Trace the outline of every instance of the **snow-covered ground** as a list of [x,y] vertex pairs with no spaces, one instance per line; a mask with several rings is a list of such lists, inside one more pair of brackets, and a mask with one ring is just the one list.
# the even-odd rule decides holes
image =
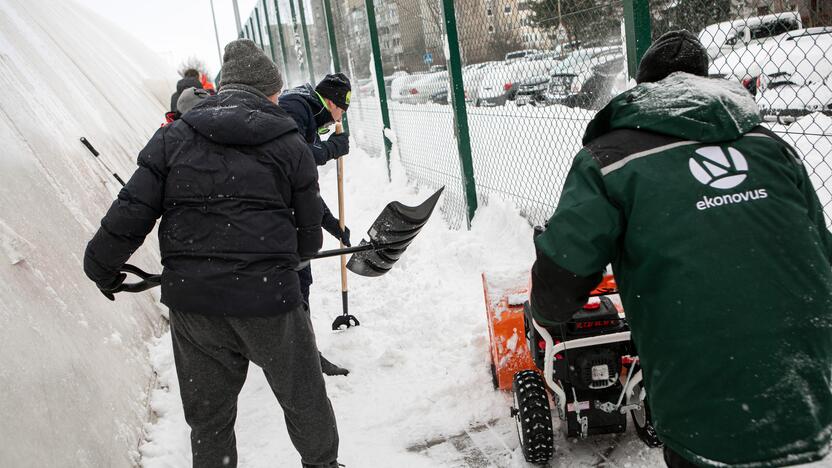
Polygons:
[[[389,275],[378,278],[350,277],[350,310],[363,322],[359,327],[335,333],[330,330],[331,320],[341,312],[338,260],[316,260],[311,309],[319,345],[325,356],[351,370],[349,377],[327,377],[327,386],[338,420],[341,439],[340,461],[350,467],[525,467],[509,412],[510,396],[493,389],[489,372],[488,341],[480,273],[485,272],[524,279],[533,260],[532,230],[513,208],[496,201],[479,211],[471,231],[452,230],[437,212]],[[253,365],[239,401],[237,436],[241,468],[299,466],[299,458],[288,439],[281,411],[261,371]],[[162,387],[153,394],[152,407],[159,416],[158,422],[148,428],[148,442],[141,447],[144,468],[184,468],[189,466],[190,447],[176,381],[169,334],[162,337],[153,349],[152,358]],[[347,218],[356,242],[388,201],[396,200],[415,205],[428,196],[431,190],[417,191],[404,182],[401,168],[394,167],[394,183],[388,183],[384,161],[354,149],[346,161]],[[594,466],[609,460],[617,466],[658,466],[661,458],[658,451],[646,449],[631,431],[620,437],[604,437],[576,443],[557,437],[559,466]],[[324,197],[332,207],[336,202],[335,170],[330,165],[321,170],[321,186]],[[336,245],[330,237],[325,248]]]

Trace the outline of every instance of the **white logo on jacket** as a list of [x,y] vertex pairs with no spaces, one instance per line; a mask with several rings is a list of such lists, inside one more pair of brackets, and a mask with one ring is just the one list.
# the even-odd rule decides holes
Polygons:
[[711,187],[719,189],[730,189],[736,187],[746,179],[748,170],[748,165],[745,157],[736,148],[728,147],[726,151],[716,146],[709,146],[695,150],[700,157],[691,157],[689,161],[689,168],[694,177],[700,182]]
[[[748,170],[748,164],[744,154],[732,147],[725,149],[716,146],[702,147],[696,150],[697,155],[689,158],[689,167],[692,174],[699,182],[710,187],[723,190],[731,189],[738,186],[747,178]],[[705,196],[695,204],[696,208],[701,211],[720,206],[743,203],[768,198],[769,194],[765,188],[758,188],[739,193],[734,193],[712,196]]]

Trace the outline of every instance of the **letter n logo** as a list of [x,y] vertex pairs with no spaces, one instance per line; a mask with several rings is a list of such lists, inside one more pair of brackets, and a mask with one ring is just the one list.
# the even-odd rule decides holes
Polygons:
[[694,156],[689,159],[689,167],[693,176],[701,183],[717,189],[731,189],[743,182],[747,176],[748,168],[746,159],[741,152],[731,147],[725,149],[715,146],[710,146],[697,149]]

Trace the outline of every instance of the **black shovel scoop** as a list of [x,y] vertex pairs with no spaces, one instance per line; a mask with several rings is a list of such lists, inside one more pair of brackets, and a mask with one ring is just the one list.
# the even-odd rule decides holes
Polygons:
[[395,201],[388,204],[368,231],[369,241],[362,240],[359,246],[366,245],[373,245],[374,249],[355,253],[348,262],[347,268],[354,273],[369,277],[376,277],[387,273],[401,256],[429,219],[444,189],[444,186],[421,204],[414,207],[407,206]]
[[[377,218],[368,231],[369,240],[362,240],[358,246],[319,252],[314,258],[324,258],[354,253],[345,267],[354,273],[369,277],[381,276],[390,270],[429,219],[444,189],[444,186],[420,205],[413,207],[395,201],[388,204]],[[344,312],[333,320],[332,327],[333,331],[359,325],[358,319],[349,313],[344,300]]]

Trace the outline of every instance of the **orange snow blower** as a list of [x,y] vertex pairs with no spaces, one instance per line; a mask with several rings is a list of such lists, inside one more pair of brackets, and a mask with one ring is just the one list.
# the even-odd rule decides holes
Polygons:
[[[524,285],[494,277],[488,278],[484,272],[482,276],[491,351],[491,367],[492,379],[495,389],[511,390],[514,375],[520,371],[537,369],[530,353],[525,333],[524,316],[524,303],[528,301],[530,286],[527,279]],[[606,275],[590,296],[597,296],[617,293],[617,287],[613,275]]]

